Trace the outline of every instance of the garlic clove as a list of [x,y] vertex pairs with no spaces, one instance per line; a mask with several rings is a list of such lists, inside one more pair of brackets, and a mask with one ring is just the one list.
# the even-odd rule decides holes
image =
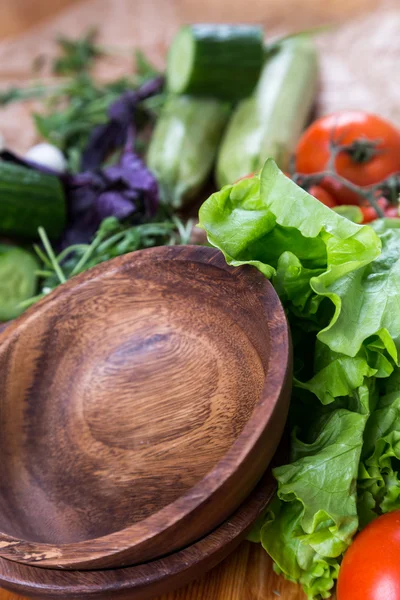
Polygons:
[[28,151],[25,155],[26,158],[38,164],[52,169],[61,173],[64,173],[67,169],[67,162],[63,154],[60,149],[53,145],[48,143],[39,143],[28,150]]

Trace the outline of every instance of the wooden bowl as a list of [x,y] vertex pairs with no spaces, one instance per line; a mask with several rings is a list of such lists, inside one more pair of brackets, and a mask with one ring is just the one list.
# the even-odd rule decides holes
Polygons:
[[[253,523],[269,503],[276,489],[276,483],[269,469],[247,499],[231,517],[215,530],[199,541],[182,550],[160,559],[136,566],[114,569],[91,571],[63,571],[26,565],[0,558],[0,586],[12,592],[41,600],[82,600],[86,598],[93,600],[147,600],[157,595],[167,593],[196,579],[214,567],[232,552],[245,537]],[[280,444],[276,457],[277,464],[281,464],[286,452],[285,444]]]
[[205,247],[160,247],[122,256],[71,280],[6,328],[0,336],[0,499],[0,557],[37,566],[68,569],[94,569],[130,565],[151,560],[184,547],[207,534],[229,517],[251,492],[272,458],[282,433],[287,414],[291,378],[290,343],[285,313],[271,284],[253,267],[230,268],[219,251]]

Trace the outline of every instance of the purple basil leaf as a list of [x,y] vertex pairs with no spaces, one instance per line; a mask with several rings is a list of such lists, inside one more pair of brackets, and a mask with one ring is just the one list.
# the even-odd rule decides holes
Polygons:
[[81,167],[84,171],[98,168],[102,163],[106,157],[113,153],[117,148],[122,146],[125,142],[126,128],[123,124],[112,121],[99,126],[94,129],[90,136],[88,144],[82,155]]
[[134,153],[125,151],[121,156],[120,165],[120,170],[123,175],[123,179],[126,185],[139,189],[145,192],[155,193],[158,187],[156,180],[152,173],[148,169],[142,160],[136,155]]
[[123,193],[124,197],[134,203],[140,198],[140,192],[136,190],[125,190]]
[[118,100],[111,104],[108,110],[108,116],[110,120],[124,125],[128,124],[129,125],[132,119],[132,113],[138,103],[141,99],[137,91],[128,91],[122,94]]
[[96,202],[96,209],[101,221],[102,220],[110,216],[114,216],[120,220],[123,220],[133,214],[136,207],[131,201],[125,198],[119,192],[113,191],[106,191],[99,195]]
[[164,76],[157,76],[150,80],[145,82],[136,92],[140,100],[144,100],[151,96],[155,95],[161,91],[164,85]]
[[[0,159],[58,177],[64,186],[67,202],[68,222],[61,244],[62,248],[74,243],[86,243],[91,240],[103,219],[109,216],[113,216],[121,220],[131,217],[137,222],[154,217],[157,211],[159,200],[158,182],[140,157],[135,154],[134,149],[135,128],[132,119],[138,102],[159,91],[163,82],[161,77],[148,82],[136,91],[125,92],[109,109],[110,122],[94,130],[85,153],[91,168],[74,175],[67,173],[62,175],[52,170],[20,157],[9,151],[0,152]],[[120,148],[125,145],[118,164],[102,169],[98,168],[111,149]]]
[[132,124],[134,117],[135,110],[139,102],[161,91],[164,81],[162,77],[157,77],[145,83],[136,91],[131,90],[126,92],[111,105],[108,110],[109,122],[95,128],[90,137],[86,148],[83,153],[81,166],[82,170],[92,170],[98,168],[111,153],[125,144],[127,137],[127,130]]
[[85,244],[90,242],[94,236],[101,222],[99,219],[97,214],[93,211],[89,211],[80,216],[79,220],[74,221],[65,231],[57,249],[62,250],[71,245],[78,244]]
[[97,186],[94,179],[90,178],[86,182],[77,180],[81,176],[77,175],[71,177],[67,184],[66,190],[67,192],[70,217],[77,218],[89,210],[93,209],[95,205],[96,199],[98,196]]

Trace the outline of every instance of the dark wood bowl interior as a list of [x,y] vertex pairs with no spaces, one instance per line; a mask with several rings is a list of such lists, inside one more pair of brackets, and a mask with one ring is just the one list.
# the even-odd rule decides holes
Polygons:
[[101,568],[141,562],[179,549],[214,529],[238,507],[262,475],[277,445],[286,417],[290,375],[288,330],[283,310],[270,283],[253,268],[228,268],[221,254],[212,248],[162,247],[127,255],[75,278],[5,329],[0,338],[0,468],[0,556],[25,563],[54,568]]

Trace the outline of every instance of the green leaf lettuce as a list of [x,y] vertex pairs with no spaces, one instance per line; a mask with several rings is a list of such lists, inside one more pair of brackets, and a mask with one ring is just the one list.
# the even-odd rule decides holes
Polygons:
[[289,422],[292,432],[290,464],[275,469],[274,473],[278,483],[277,495],[265,517],[260,519],[252,535],[253,540],[260,541],[274,560],[276,570],[291,580],[301,583],[309,599],[328,598],[339,570],[341,558],[357,530],[378,514],[400,506],[400,373],[398,366],[400,343],[400,223],[392,220],[377,221],[373,227],[359,225],[324,206],[280,172],[272,160],[268,160],[259,176],[243,180],[212,195],[200,208],[200,226],[206,230],[209,242],[222,251],[228,263],[234,266],[250,263],[272,281],[285,307],[292,332],[294,352],[294,387]]

